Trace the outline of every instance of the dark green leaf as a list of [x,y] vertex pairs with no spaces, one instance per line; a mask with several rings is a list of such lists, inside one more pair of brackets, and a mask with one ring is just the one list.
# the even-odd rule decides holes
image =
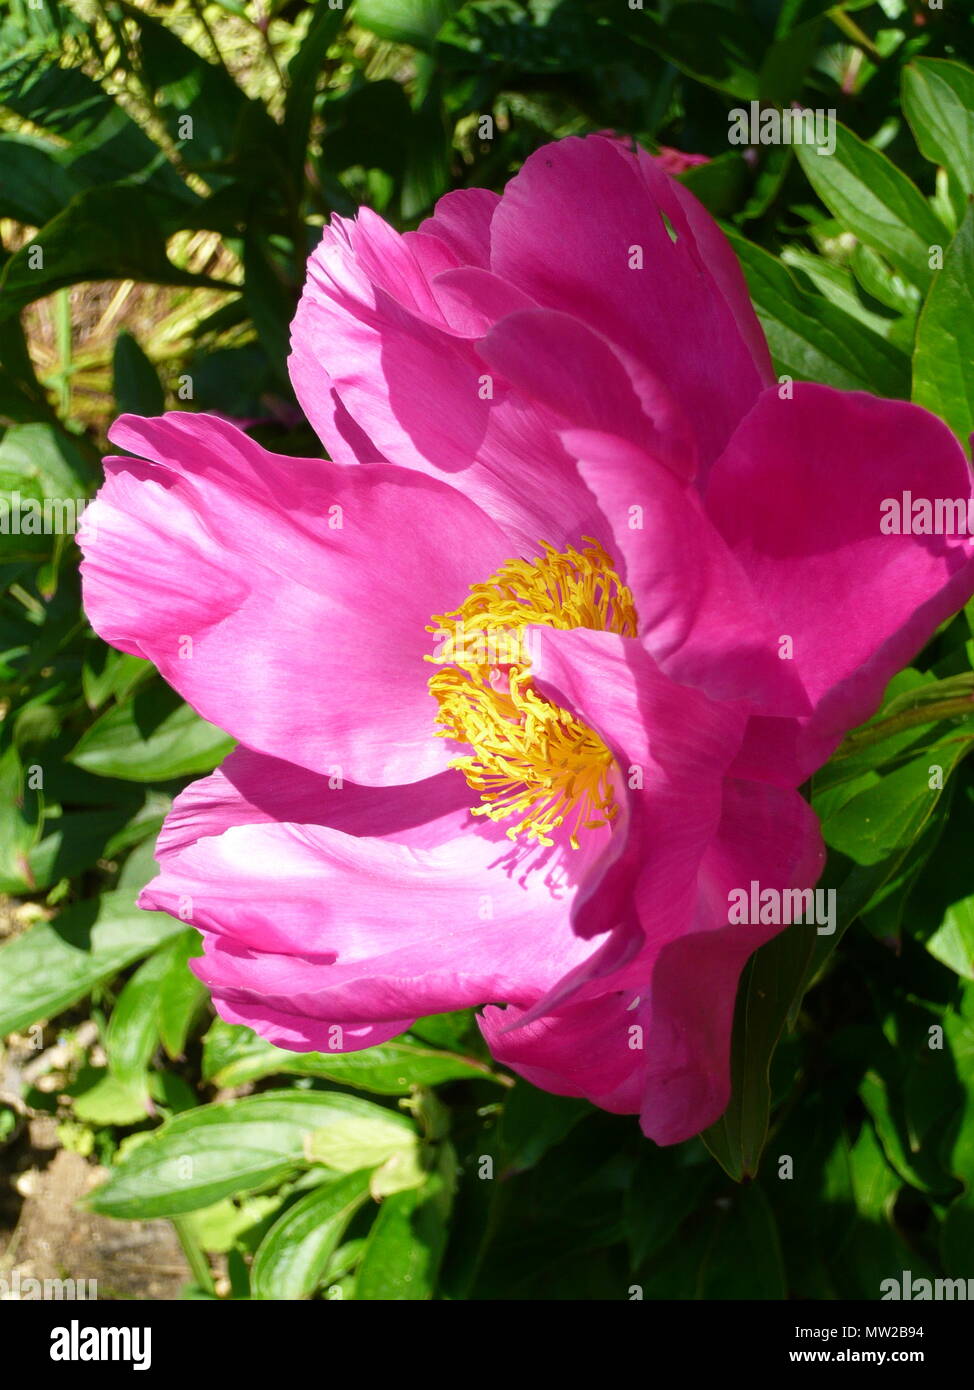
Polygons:
[[913,371],[913,400],[941,416],[957,434],[966,450],[974,427],[974,207],[970,207],[958,233],[948,248],[920,315],[917,331]]
[[261,1299],[293,1300],[309,1297],[320,1283],[330,1260],[355,1212],[368,1200],[370,1173],[366,1170],[351,1173],[317,1187],[296,1202],[272,1226],[257,1249],[251,1272],[251,1287],[254,1296]]

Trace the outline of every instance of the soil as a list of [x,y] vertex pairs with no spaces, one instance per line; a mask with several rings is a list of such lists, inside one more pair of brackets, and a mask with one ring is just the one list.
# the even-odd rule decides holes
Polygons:
[[175,1301],[192,1278],[173,1228],[167,1221],[117,1221],[79,1209],[75,1203],[105,1176],[105,1170],[76,1153],[59,1147],[54,1118],[45,1116],[28,1119],[21,1137],[2,1152],[3,1160],[15,1155],[0,1202],[0,1298],[35,1297],[25,1279],[96,1280],[96,1292],[87,1284],[83,1292],[100,1300]]

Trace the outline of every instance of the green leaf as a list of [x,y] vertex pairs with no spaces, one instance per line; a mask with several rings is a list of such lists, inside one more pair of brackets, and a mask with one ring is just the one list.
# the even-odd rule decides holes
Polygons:
[[398,1113],[370,1105],[362,1114],[347,1117],[343,1122],[320,1129],[311,1136],[307,1150],[309,1157],[339,1172],[348,1173],[361,1168],[376,1168],[398,1155],[414,1153],[418,1145],[418,1136],[412,1123]]
[[81,186],[63,166],[61,149],[53,143],[31,135],[4,133],[0,138],[0,166],[3,170],[3,179],[0,185],[0,216],[11,217],[29,226],[41,227],[57,214],[80,190]]
[[85,995],[93,986],[116,975],[121,970],[185,928],[165,914],[139,911],[128,893],[110,893],[65,909],[54,921],[38,924],[0,948],[0,1036],[24,1028],[39,1020],[56,1016]]
[[142,1085],[148,1094],[148,1066],[158,1040],[158,991],[169,967],[170,959],[164,951],[155,953],[138,968],[126,983],[112,1010],[105,1040],[109,1071],[120,1082],[135,1086]]
[[94,1211],[119,1218],[140,1219],[176,1215],[206,1207],[237,1192],[248,1192],[281,1179],[298,1169],[309,1166],[309,1144],[326,1129],[341,1128],[369,1118],[379,1107],[355,1097],[323,1092],[272,1091],[238,1100],[204,1106],[176,1115],[125,1155],[87,1202]]
[[427,1047],[407,1037],[352,1053],[294,1053],[275,1047],[247,1028],[218,1020],[209,1028],[204,1045],[203,1071],[206,1078],[221,1087],[234,1087],[273,1075],[288,1074],[318,1076],[379,1094],[406,1095],[416,1086],[432,1087],[456,1079],[502,1079],[477,1060]]
[[288,147],[290,164],[296,175],[301,175],[306,156],[317,85],[329,48],[335,40],[345,17],[342,8],[333,8],[326,3],[316,5],[306,34],[298,50],[288,65],[288,89],[285,102],[284,129]]
[[118,102],[77,66],[62,65],[43,55],[16,60],[0,69],[0,104],[63,139],[65,146],[65,165],[72,179],[82,184],[106,184],[129,179],[134,184],[148,184],[155,190],[191,206],[197,199],[183,184],[165,156]]
[[924,944],[932,956],[967,980],[974,981],[974,894],[949,905],[940,925]]
[[458,0],[355,0],[355,23],[384,39],[397,43],[405,43],[421,49],[430,47],[440,28],[459,6]]
[[[99,859],[111,856],[111,847],[122,837],[139,835],[138,824],[142,809],[126,806],[103,810],[86,810],[50,816],[44,821],[44,836],[28,853],[28,863],[34,888],[47,887],[63,878],[72,877],[95,864]],[[151,815],[147,833],[152,833],[161,822],[162,809]]]
[[[35,885],[29,857],[41,834],[40,809],[36,795],[28,792],[24,768],[17,748],[11,745],[0,754],[0,892],[19,893],[32,890]],[[0,1002],[4,997],[0,991]]]
[[582,1100],[559,1096],[540,1090],[519,1079],[505,1102],[500,1129],[499,1140],[505,1174],[524,1171],[536,1165],[549,1149],[560,1143],[579,1122],[592,1112],[589,1104]]
[[663,23],[653,22],[647,14],[646,41],[681,70],[702,83],[743,100],[757,99],[759,95],[759,71],[762,59],[763,36],[754,22],[719,5],[708,3],[684,3],[674,8]]
[[[693,1155],[696,1160],[674,1164],[673,1150],[664,1150],[646,1143],[625,1194],[625,1229],[634,1269],[658,1253],[676,1232],[684,1219],[700,1206],[705,1194],[715,1183],[716,1170],[698,1148]],[[693,1151],[687,1148],[687,1160]]]
[[103,1073],[95,1083],[74,1095],[73,1110],[77,1119],[94,1126],[130,1126],[144,1121],[148,1115],[148,1090],[144,1079],[121,1079],[109,1073]]
[[[921,755],[885,774],[869,773],[863,780],[869,783],[823,817],[822,830],[827,844],[863,866],[879,865],[896,851],[910,848],[923,832],[953,772],[971,750],[973,741],[950,736],[927,747]],[[930,786],[932,766],[940,767],[942,786]]]
[[355,1281],[355,1299],[361,1301],[425,1301],[433,1297],[448,1232],[447,1226],[456,1178],[456,1158],[451,1145],[443,1144],[438,1165],[423,1187],[410,1189],[386,1197],[372,1226]]
[[732,1097],[722,1117],[700,1136],[719,1163],[736,1182],[756,1175],[768,1134],[771,1099],[769,1072],[772,1057],[785,1025],[792,1001],[805,976],[813,952],[816,929],[811,923],[795,923],[758,950],[745,967],[739,987],[731,1047]]
[[946,251],[942,268],[938,271],[919,318],[913,367],[913,400],[942,417],[956,433],[966,450],[974,427],[974,209],[973,205],[968,210],[959,231]]
[[728,237],[741,262],[755,308],[769,344],[777,371],[798,380],[809,380],[847,390],[867,390],[889,397],[906,397],[909,393],[909,361],[906,355],[853,318],[828,299],[803,291],[784,265],[771,254],[732,232]]
[[251,1272],[251,1287],[254,1297],[262,1299],[293,1300],[307,1298],[315,1291],[351,1219],[369,1198],[369,1174],[367,1170],[350,1173],[334,1181],[323,1183],[301,1198],[278,1219],[266,1234],[256,1252]]
[[963,64],[943,59],[921,58],[902,69],[902,105],[919,147],[926,158],[947,169],[964,199],[974,194],[974,72]]
[[144,679],[153,674],[154,669],[149,661],[111,648],[96,638],[87,646],[82,671],[82,687],[85,700],[91,710],[97,710],[112,696],[122,700]]
[[14,315],[29,304],[57,290],[83,281],[120,280],[128,279],[156,284],[235,289],[211,278],[179,269],[166,255],[165,234],[157,206],[141,189],[108,185],[83,191],[6,262],[0,280],[0,322]]
[[158,954],[165,964],[165,970],[159,983],[157,1003],[159,1037],[168,1056],[174,1060],[183,1054],[189,1033],[208,996],[205,986],[189,969],[188,962],[201,954],[200,938],[195,930],[189,929],[169,943]]
[[289,328],[297,303],[297,290],[286,282],[286,273],[272,254],[269,244],[249,227],[244,239],[244,300],[255,326],[260,341],[274,370],[286,381],[287,377],[286,363],[289,350]]
[[[131,26],[131,34],[139,58],[140,76],[156,96],[156,105],[172,139],[179,145],[181,158],[189,168],[200,168],[212,187],[222,182],[213,169],[229,160],[238,141],[244,109],[259,106],[250,100],[225,68],[204,58],[181,40],[174,31],[140,7],[122,2],[122,9]],[[260,117],[270,123],[263,107],[259,107]],[[186,116],[191,121],[191,134],[187,134]],[[274,171],[263,171],[270,181]]]
[[42,423],[27,423],[7,429],[0,444],[0,480],[5,491],[18,487],[23,492],[42,497],[83,500],[94,480],[93,470],[77,441],[62,428]]
[[945,244],[950,235],[916,186],[884,154],[859,139],[853,132],[837,122],[835,153],[823,157],[815,146],[796,146],[796,154],[814,190],[841,224],[882,255],[910,281],[925,290],[932,278],[930,247]]
[[69,762],[97,775],[133,781],[162,781],[211,771],[234,747],[233,739],[201,718],[172,690],[159,681],[108,709],[91,725],[68,755]]
[[113,361],[114,395],[119,413],[130,413],[150,417],[160,415],[165,410],[165,397],[156,370],[134,337],[124,329],[116,339]]
[[758,1185],[752,1184],[741,1189],[730,1202],[729,1207],[718,1219],[717,1228],[701,1271],[698,1297],[710,1300],[716,1299],[779,1300],[785,1298],[787,1293],[781,1249],[774,1215],[766,1197]]

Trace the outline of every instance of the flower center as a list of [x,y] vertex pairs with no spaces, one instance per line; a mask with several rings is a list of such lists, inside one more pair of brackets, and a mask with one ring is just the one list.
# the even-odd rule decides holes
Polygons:
[[577,850],[579,830],[605,826],[618,814],[612,782],[613,755],[595,731],[537,691],[532,683],[530,651],[540,634],[523,631],[531,624],[563,629],[583,627],[635,637],[637,622],[632,593],[622,583],[602,545],[587,537],[585,549],[560,552],[541,541],[544,554],[534,560],[510,559],[490,579],[472,586],[469,597],[454,612],[434,617],[427,629],[439,639],[436,653],[425,658],[440,667],[429,681],[429,690],[438,702],[438,735],[469,746],[470,752],[451,761],[482,799],[472,812],[497,820],[519,818],[506,832],[512,840],[521,835],[550,847],[556,830],[569,821],[568,841]]

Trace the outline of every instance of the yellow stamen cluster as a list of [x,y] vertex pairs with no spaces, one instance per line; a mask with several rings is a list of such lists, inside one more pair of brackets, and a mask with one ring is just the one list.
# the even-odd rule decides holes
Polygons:
[[560,552],[542,541],[543,555],[534,560],[510,559],[490,579],[471,587],[470,595],[456,611],[433,618],[428,630],[442,640],[437,654],[425,658],[439,666],[428,685],[439,706],[439,736],[470,746],[471,752],[452,761],[482,798],[475,811],[496,821],[517,815],[519,819],[506,833],[513,840],[520,834],[551,847],[555,831],[574,815],[568,838],[573,848],[579,848],[578,831],[606,825],[618,814],[612,783],[612,754],[595,731],[539,693],[532,684],[530,653],[523,628],[536,624],[565,630],[580,627],[635,636],[637,621],[631,592],[622,584],[602,546],[588,537],[585,549]]

